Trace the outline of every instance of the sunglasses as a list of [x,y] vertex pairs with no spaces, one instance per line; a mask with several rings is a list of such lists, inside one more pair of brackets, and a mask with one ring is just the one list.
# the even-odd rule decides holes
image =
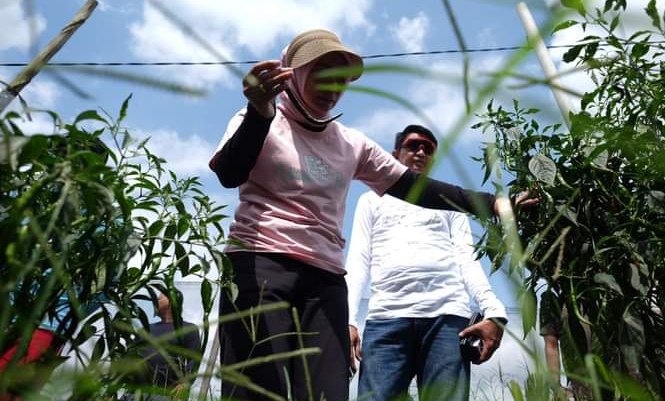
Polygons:
[[418,152],[422,146],[425,155],[431,156],[435,150],[435,145],[431,142],[426,140],[413,139],[405,141],[402,145],[402,148],[406,149],[411,152],[414,153]]

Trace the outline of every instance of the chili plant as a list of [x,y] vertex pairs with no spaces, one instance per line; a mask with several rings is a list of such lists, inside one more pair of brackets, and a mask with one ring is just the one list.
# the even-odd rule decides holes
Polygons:
[[[116,394],[136,368],[141,335],[150,324],[140,301],[156,304],[160,291],[172,300],[176,329],[181,327],[181,305],[176,301],[174,280],[178,272],[183,277],[195,275],[201,279],[201,296],[204,315],[204,348],[207,340],[209,318],[217,285],[232,288],[228,275],[229,261],[220,250],[225,241],[221,222],[225,217],[221,211],[225,206],[216,205],[203,191],[198,177],[180,178],[166,167],[163,159],[149,151],[146,140],[137,142],[123,125],[130,98],[123,103],[117,119],[91,110],[80,113],[71,124],[62,123],[53,111],[54,133],[25,136],[20,127],[21,115],[10,111],[0,119],[0,276],[0,350],[2,354],[14,345],[18,350],[0,376],[0,394],[28,395],[48,379],[51,370],[64,360],[54,351],[45,353],[36,363],[21,365],[31,334],[47,322],[59,342],[70,344],[69,358],[77,358],[85,368],[73,382],[71,398],[91,399]],[[95,344],[91,356],[81,352],[81,345],[90,340]],[[214,266],[220,274],[220,279],[210,279],[207,274]],[[157,343],[158,350],[167,345]]]
[[[665,344],[662,340],[665,324],[662,313],[665,308],[665,63],[664,56],[665,16],[651,0],[645,10],[652,23],[651,27],[622,38],[616,33],[626,2],[607,0],[603,9],[586,10],[581,2],[569,2],[581,12],[582,20],[565,22],[554,29],[585,29],[593,25],[605,32],[603,36],[589,35],[563,55],[564,61],[582,66],[596,84],[595,89],[581,97],[581,111],[571,114],[571,126],[568,130],[559,125],[542,125],[537,118],[537,110],[521,107],[516,100],[510,109],[490,103],[475,127],[494,136],[482,149],[486,181],[496,172],[509,174],[511,188],[527,188],[541,200],[537,207],[516,209],[517,233],[525,251],[517,255],[508,247],[504,230],[497,223],[487,222],[488,233],[481,240],[482,250],[491,257],[494,269],[503,268],[505,257],[510,256],[509,268],[520,271],[524,267],[525,304],[533,304],[536,292],[543,283],[558,297],[559,307],[568,309],[566,340],[561,343],[564,361],[573,361],[566,367],[570,376],[587,383],[589,393],[598,399],[650,399],[665,393]],[[536,308],[523,308],[525,332],[535,327]],[[590,339],[584,335],[584,327],[590,328]]]

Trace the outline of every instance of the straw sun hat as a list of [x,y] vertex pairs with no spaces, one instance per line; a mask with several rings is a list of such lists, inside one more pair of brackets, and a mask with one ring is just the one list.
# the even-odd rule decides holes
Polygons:
[[[341,52],[345,54],[350,66],[363,68],[363,61],[356,53],[344,46],[336,35],[328,30],[318,29],[305,32],[299,35],[289,44],[286,56],[286,67],[297,68],[306,64],[322,56],[332,52]],[[355,81],[362,73],[362,69],[350,79]]]

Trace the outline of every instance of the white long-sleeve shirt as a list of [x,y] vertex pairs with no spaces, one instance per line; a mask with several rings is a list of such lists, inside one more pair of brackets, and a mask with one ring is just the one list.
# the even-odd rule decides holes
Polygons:
[[358,327],[358,309],[366,284],[370,282],[371,295],[369,301],[367,320],[403,317],[435,317],[447,314],[470,318],[472,312],[470,306],[472,297],[486,317],[507,318],[504,306],[493,293],[482,267],[475,257],[470,227],[467,217],[462,213],[427,209],[407,203],[388,195],[380,197],[370,191],[360,197],[356,208],[346,265],[349,294],[349,324]]

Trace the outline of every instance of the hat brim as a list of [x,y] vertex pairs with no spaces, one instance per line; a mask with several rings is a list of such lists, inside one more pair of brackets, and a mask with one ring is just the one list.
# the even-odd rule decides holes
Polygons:
[[353,82],[362,75],[363,61],[361,57],[351,50],[344,46],[328,39],[321,39],[319,40],[314,40],[304,44],[297,50],[290,63],[289,67],[296,68],[303,66],[329,53],[338,52],[344,53],[345,57],[348,62],[345,66],[354,67],[358,67],[358,72],[353,74],[350,78]]

